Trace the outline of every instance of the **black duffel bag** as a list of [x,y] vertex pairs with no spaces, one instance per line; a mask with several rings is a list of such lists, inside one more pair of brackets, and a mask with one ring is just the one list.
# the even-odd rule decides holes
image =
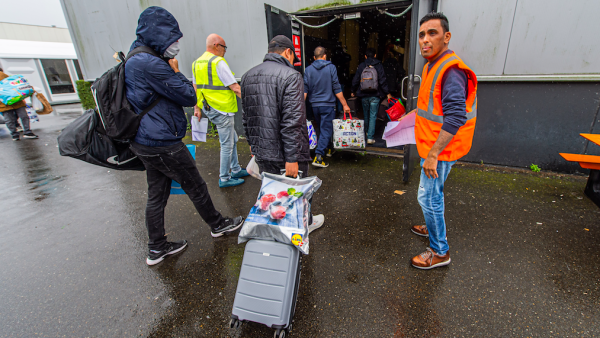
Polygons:
[[59,148],[60,155],[72,157],[89,163],[117,170],[136,170],[141,171],[145,170],[144,166],[140,159],[129,149],[129,142],[121,142],[114,140],[103,134],[99,133],[97,129],[99,120],[98,114],[94,109],[86,110],[83,115],[76,119],[63,129],[57,139]]

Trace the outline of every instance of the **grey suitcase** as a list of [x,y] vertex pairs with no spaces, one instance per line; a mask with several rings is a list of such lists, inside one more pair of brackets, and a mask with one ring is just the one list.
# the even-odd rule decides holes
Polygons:
[[297,297],[301,266],[301,253],[294,246],[272,241],[252,239],[246,245],[233,306],[230,327],[235,329],[239,328],[242,322],[250,321],[263,324],[275,329],[275,337],[285,337],[291,329]]

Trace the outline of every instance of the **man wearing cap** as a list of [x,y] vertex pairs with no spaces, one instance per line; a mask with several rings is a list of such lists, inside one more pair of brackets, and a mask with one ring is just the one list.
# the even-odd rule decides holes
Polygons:
[[[241,85],[241,93],[243,109],[243,126],[253,154],[261,172],[279,174],[285,168],[286,176],[297,177],[301,170],[301,177],[308,177],[308,171],[311,160],[309,149],[309,144],[304,97],[304,88],[302,75],[293,68],[293,64],[299,61],[294,52],[295,48],[288,37],[279,34],[271,40],[268,47],[268,52],[265,56],[262,63],[249,70],[242,78]],[[324,224],[324,215],[309,215],[309,232]]]
[[201,117],[200,108],[201,106],[206,116],[216,125],[218,131],[221,149],[220,158],[220,173],[219,188],[235,186],[245,183],[243,177],[248,176],[247,170],[241,168],[238,161],[237,144],[238,136],[235,131],[234,115],[238,110],[236,97],[241,97],[240,87],[228,65],[227,61],[223,58],[227,50],[227,46],[223,38],[216,34],[210,34],[206,40],[206,52],[193,63],[194,85],[197,95],[197,104],[195,108],[195,116]]

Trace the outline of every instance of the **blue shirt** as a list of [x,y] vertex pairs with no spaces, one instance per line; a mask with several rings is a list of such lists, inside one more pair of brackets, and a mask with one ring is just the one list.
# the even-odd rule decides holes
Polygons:
[[336,67],[329,61],[319,59],[314,61],[310,66],[306,68],[304,76],[304,92],[309,95],[306,97],[313,107],[328,106],[335,107],[336,103],[335,94],[341,93],[342,91],[338,78]]
[[[442,94],[442,108],[444,117],[444,121],[441,129],[455,135],[460,127],[461,127],[467,122],[466,113],[466,102],[468,85],[467,76],[465,72],[456,66],[452,66],[444,73],[441,84]],[[446,50],[435,60],[428,65],[428,73],[432,68],[443,56],[453,52],[450,50]]]

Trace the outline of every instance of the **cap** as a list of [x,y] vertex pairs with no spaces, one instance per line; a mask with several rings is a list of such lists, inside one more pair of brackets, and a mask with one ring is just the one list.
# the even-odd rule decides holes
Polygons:
[[273,38],[269,43],[268,48],[281,47],[285,48],[289,48],[292,52],[294,56],[294,63],[299,62],[300,62],[300,60],[297,56],[295,52],[295,48],[291,40],[286,36],[282,35],[278,35]]

